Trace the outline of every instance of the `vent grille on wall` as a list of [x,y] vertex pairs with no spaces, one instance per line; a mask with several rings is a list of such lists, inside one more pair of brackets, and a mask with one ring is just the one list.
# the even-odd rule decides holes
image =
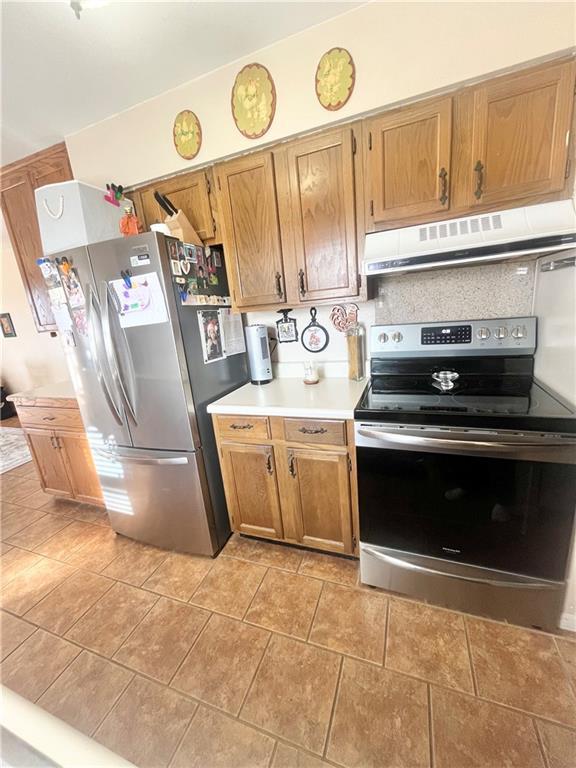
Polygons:
[[449,238],[450,237],[472,234],[500,229],[502,229],[502,219],[500,214],[494,214],[473,218],[427,226],[419,228],[419,238],[420,242]]

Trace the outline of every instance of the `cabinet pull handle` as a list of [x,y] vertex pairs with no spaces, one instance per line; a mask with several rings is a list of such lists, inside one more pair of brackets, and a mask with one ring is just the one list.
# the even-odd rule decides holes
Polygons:
[[269,453],[267,454],[266,465],[266,469],[268,474],[271,475],[273,474],[272,459],[271,454]]
[[324,434],[328,432],[329,431],[325,428],[313,428],[301,427],[298,431],[304,434],[313,435],[320,434]]
[[55,442],[55,437],[53,436],[50,437],[52,447],[55,449],[57,448],[57,444]]
[[439,177],[441,181],[441,193],[439,198],[439,202],[443,205],[447,204],[448,198],[448,174],[445,168],[443,166],[439,173]]
[[52,421],[56,419],[56,417],[54,416],[46,416],[42,417],[42,420],[48,421]]
[[476,187],[474,194],[477,199],[481,198],[483,194],[483,184],[484,178],[483,176],[484,166],[479,159],[474,167],[474,172],[477,174]]
[[290,453],[289,456],[289,473],[294,479],[296,476],[296,472],[294,454]]
[[305,281],[305,276],[304,272],[301,268],[298,273],[299,283],[299,288],[300,298],[304,298],[305,295],[307,291],[306,292]]
[[248,430],[252,429],[254,425],[249,423],[247,424],[232,424],[231,423],[230,428],[236,430]]
[[283,293],[282,282],[282,276],[280,272],[276,272],[275,276],[276,286],[276,293],[279,299],[282,299],[284,295]]

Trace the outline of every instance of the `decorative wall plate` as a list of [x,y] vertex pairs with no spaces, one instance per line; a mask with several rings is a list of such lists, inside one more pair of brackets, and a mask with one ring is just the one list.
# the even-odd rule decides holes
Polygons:
[[252,139],[258,138],[265,134],[270,126],[274,117],[276,104],[276,95],[274,83],[268,70],[262,65],[253,63],[243,67],[236,77],[231,96],[231,105],[233,117],[238,130],[245,136]]
[[321,58],[316,71],[316,93],[321,105],[328,110],[334,111],[339,109],[347,103],[353,91],[355,83],[355,66],[351,54],[344,48],[335,47],[326,52]]
[[200,123],[198,117],[191,110],[183,110],[175,117],[173,128],[173,138],[175,147],[179,155],[185,159],[190,160],[196,157],[201,148],[202,140],[202,132]]
[[277,339],[278,343],[285,343],[296,342],[298,339],[298,335],[296,318],[291,318],[287,316],[292,310],[291,308],[280,310],[277,313],[282,315],[282,318],[276,322],[277,328]]
[[301,343],[307,351],[314,353],[318,353],[322,351],[328,346],[329,340],[329,335],[327,329],[318,323],[316,319],[317,311],[315,307],[310,307],[311,322],[302,332],[301,337]]

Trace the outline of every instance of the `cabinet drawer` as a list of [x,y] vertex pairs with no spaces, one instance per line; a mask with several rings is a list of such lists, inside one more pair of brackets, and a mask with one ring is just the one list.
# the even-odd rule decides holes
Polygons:
[[346,438],[345,420],[314,420],[297,418],[286,418],[284,421],[284,434],[287,441],[295,442],[312,443],[335,445],[345,445],[347,441]]
[[245,416],[217,416],[219,435],[223,437],[243,440],[248,439],[270,439],[269,421],[267,417]]
[[18,416],[23,426],[43,427],[49,429],[64,428],[75,431],[84,431],[84,427],[79,410],[72,408],[52,408],[33,406],[19,406],[17,409]]

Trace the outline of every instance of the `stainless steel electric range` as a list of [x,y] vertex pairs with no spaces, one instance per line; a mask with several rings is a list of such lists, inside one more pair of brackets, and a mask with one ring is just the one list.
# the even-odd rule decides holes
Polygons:
[[513,318],[371,327],[370,332],[371,380],[355,413],[360,512],[360,562],[362,582],[446,606],[532,626],[556,629],[563,604],[567,563],[571,547],[576,497],[576,413],[533,379],[536,338],[536,317]]

